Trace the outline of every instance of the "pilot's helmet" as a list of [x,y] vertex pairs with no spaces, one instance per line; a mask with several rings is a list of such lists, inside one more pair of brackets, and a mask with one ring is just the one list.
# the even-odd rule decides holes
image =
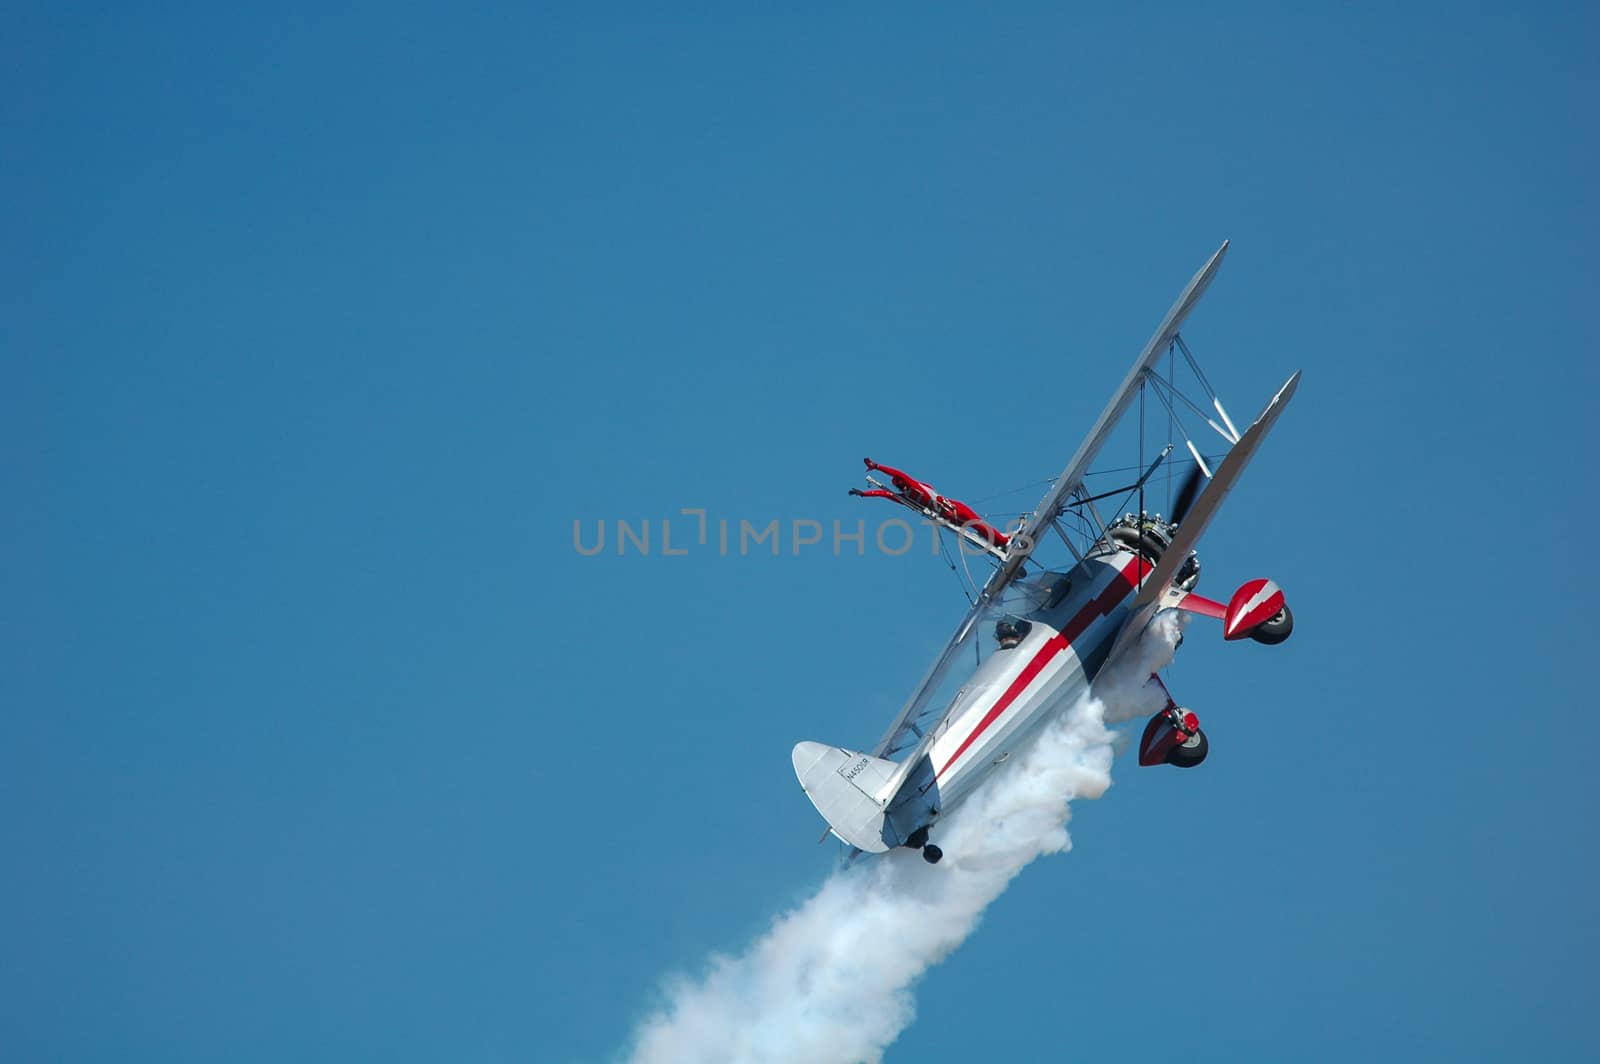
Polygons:
[[1002,649],[1009,649],[1018,645],[1032,626],[1027,622],[1020,622],[1012,618],[1004,618],[996,623],[995,630],[996,639]]

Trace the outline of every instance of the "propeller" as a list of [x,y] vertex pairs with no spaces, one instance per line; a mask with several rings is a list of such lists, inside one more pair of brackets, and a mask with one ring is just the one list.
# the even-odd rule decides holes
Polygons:
[[1191,469],[1179,488],[1174,500],[1169,521],[1175,525],[1181,523],[1198,494],[1202,480],[1202,471],[1197,463]]

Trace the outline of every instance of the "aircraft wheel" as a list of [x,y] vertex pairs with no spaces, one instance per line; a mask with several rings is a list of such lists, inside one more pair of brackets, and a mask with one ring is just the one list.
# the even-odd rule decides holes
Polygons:
[[1288,639],[1294,628],[1293,615],[1286,603],[1277,614],[1257,626],[1250,634],[1250,638],[1265,645],[1276,645]]
[[922,854],[925,860],[931,864],[937,864],[942,858],[943,854],[941,849],[935,845],[930,843],[923,847]]
[[1203,730],[1197,730],[1195,735],[1191,737],[1184,743],[1173,747],[1166,757],[1167,764],[1182,768],[1193,768],[1205,760],[1209,749],[1208,741]]

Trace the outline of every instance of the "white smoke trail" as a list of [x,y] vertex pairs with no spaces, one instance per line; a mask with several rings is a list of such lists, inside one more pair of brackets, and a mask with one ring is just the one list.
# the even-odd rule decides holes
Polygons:
[[1149,683],[1149,676],[1170,663],[1183,638],[1183,632],[1191,615],[1178,610],[1166,610],[1159,612],[1144,633],[1140,644],[1122,661],[1095,682],[1094,693],[1104,704],[1103,721],[1107,724],[1115,724],[1151,715],[1166,704],[1164,696],[1158,698],[1160,687]]
[[916,980],[967,938],[984,910],[1035,857],[1071,848],[1066,826],[1072,799],[1100,797],[1109,785],[1114,736],[1103,722],[1150,714],[1165,704],[1165,694],[1145,681],[1170,659],[1183,625],[1168,614],[1149,629],[1133,652],[1099,679],[1092,693],[1046,726],[1032,745],[954,811],[934,834],[947,856],[935,867],[909,849],[862,860],[832,875],[810,899],[781,917],[740,956],[712,956],[707,973],[697,981],[679,977],[666,986],[667,1004],[638,1028],[630,1059],[635,1064],[677,1064],[688,1061],[817,1064],[881,1060],[882,1053],[915,1016],[911,990]]

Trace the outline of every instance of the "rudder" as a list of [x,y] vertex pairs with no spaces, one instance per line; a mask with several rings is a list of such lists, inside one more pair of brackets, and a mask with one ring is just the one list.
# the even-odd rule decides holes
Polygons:
[[813,805],[828,823],[833,833],[848,844],[866,852],[879,853],[887,851],[893,845],[884,839],[885,811],[876,796],[899,768],[896,763],[843,748],[807,741],[794,746],[792,759],[797,778]]

